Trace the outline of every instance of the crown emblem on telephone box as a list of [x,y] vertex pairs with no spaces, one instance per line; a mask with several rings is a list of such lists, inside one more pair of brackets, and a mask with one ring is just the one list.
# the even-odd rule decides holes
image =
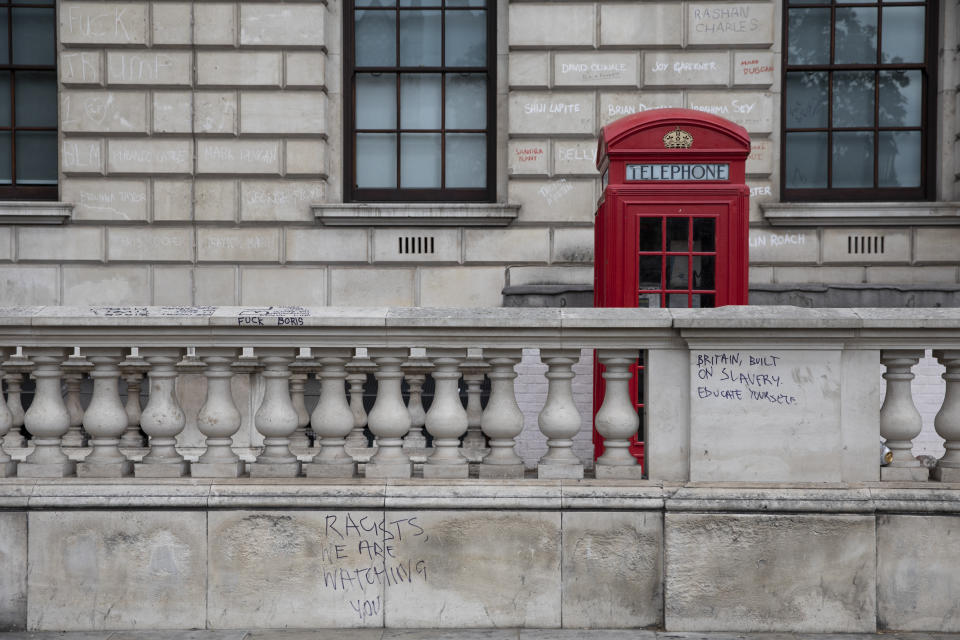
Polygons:
[[679,126],[674,130],[669,132],[663,136],[664,148],[690,148],[693,143],[693,137],[690,133],[679,128]]

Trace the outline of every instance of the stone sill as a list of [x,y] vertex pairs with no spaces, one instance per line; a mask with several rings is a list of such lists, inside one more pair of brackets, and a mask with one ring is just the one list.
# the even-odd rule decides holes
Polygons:
[[0,203],[0,225],[13,224],[34,224],[57,225],[63,224],[72,218],[73,204],[65,202],[37,201],[6,201]]
[[791,226],[795,227],[812,226],[949,226],[960,225],[960,202],[887,202],[867,203],[863,202],[815,203],[767,203],[760,206],[768,223],[773,226]]
[[520,204],[440,203],[345,203],[312,205],[312,210],[318,223],[325,226],[497,226],[507,226],[518,218]]

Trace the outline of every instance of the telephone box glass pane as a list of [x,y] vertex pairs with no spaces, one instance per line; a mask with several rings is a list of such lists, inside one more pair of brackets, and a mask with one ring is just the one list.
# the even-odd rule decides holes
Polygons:
[[715,286],[715,256],[693,256],[692,279],[692,289],[713,289]]
[[689,225],[688,218],[667,218],[666,235],[667,251],[681,251],[685,252],[689,250],[688,237],[688,227]]
[[687,289],[689,285],[688,282],[688,255],[680,255],[678,256],[667,256],[667,283],[666,288],[671,289]]
[[640,294],[638,297],[638,308],[660,308],[662,305],[661,298],[661,294],[657,293]]
[[638,245],[639,251],[662,251],[662,236],[661,232],[662,224],[662,218],[638,218]]
[[691,307],[694,308],[711,308],[715,307],[715,294],[692,294]]
[[638,289],[661,289],[661,257],[657,255],[652,256],[640,256],[638,259]]
[[692,220],[693,230],[693,251],[706,252],[715,250],[715,226],[716,222],[714,218],[695,218]]
[[685,293],[672,293],[668,295],[668,307],[673,308],[688,308],[688,295]]

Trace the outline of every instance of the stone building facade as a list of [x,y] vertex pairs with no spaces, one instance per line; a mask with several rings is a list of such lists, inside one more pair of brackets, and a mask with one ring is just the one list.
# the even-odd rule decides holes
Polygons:
[[[751,281],[754,302],[784,301],[801,304],[956,304],[960,255],[958,106],[960,12],[956,0],[920,2],[904,7],[812,8],[778,1],[711,2],[663,1],[542,2],[518,0],[487,6],[478,0],[447,3],[445,56],[459,40],[484,44],[477,54],[487,97],[467,94],[446,106],[447,181],[453,180],[456,150],[481,150],[461,175],[487,185],[482,198],[456,200],[428,190],[370,203],[353,192],[368,162],[358,130],[372,101],[363,82],[391,72],[363,72],[364,60],[379,54],[385,20],[369,25],[370,7],[393,6],[385,0],[263,2],[63,0],[34,10],[7,6],[14,54],[0,70],[19,122],[57,96],[56,145],[37,147],[56,168],[31,181],[26,130],[0,134],[16,165],[0,211],[0,299],[2,304],[311,305],[500,306],[510,288],[545,284],[590,288],[593,218],[600,187],[594,163],[598,129],[620,116],[660,106],[697,108],[744,125],[754,142],[749,160]],[[862,26],[880,62],[865,72],[879,87],[876,131],[851,134],[880,141],[867,154],[879,155],[873,189],[790,193],[783,174],[807,163],[810,141],[832,135],[833,184],[850,179],[841,131],[809,134],[811,104],[810,63],[820,61],[809,35],[838,33],[821,75],[830,74],[833,127],[841,126],[843,90],[864,96],[863,86],[840,87],[843,64],[841,43],[851,40],[851,25]],[[485,107],[487,147],[456,147],[450,130],[454,114]],[[884,192],[885,163],[922,185],[899,200]],[[399,24],[429,40],[441,8]],[[911,60],[906,41],[932,34],[918,68],[893,63]],[[895,78],[908,114],[890,115],[888,89]],[[403,88],[401,98],[428,115],[440,112]],[[52,46],[45,79],[29,63]],[[902,134],[900,156],[884,158],[883,144]],[[783,159],[787,136],[805,134],[792,156]],[[404,172],[431,153],[412,147]],[[811,31],[800,18],[834,21]],[[398,13],[433,3],[401,1]],[[409,32],[398,35],[401,67]],[[784,64],[801,64],[799,70],[784,74]],[[786,23],[796,24],[788,47]],[[27,81],[45,85],[27,92]],[[9,151],[12,134],[20,151]]]

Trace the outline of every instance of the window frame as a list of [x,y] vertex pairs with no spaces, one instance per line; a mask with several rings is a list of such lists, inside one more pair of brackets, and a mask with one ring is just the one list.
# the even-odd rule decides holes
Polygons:
[[[794,3],[784,0],[782,19],[780,142],[781,153],[779,161],[780,199],[784,202],[842,201],[865,202],[896,201],[927,201],[936,199],[937,105],[938,71],[937,66],[940,38],[938,0],[924,0],[922,5],[925,9],[924,33],[925,53],[923,63],[880,63],[882,40],[882,8],[899,6],[922,6],[915,0],[853,0],[847,3],[834,0],[817,0],[807,3]],[[787,153],[787,75],[791,72],[827,72],[827,123],[825,127],[813,128],[795,128],[804,131],[822,130],[827,133],[827,185],[832,182],[833,150],[833,131],[840,129],[867,129],[867,127],[834,127],[832,121],[833,75],[834,71],[880,71],[920,70],[922,79],[921,98],[921,120],[920,185],[916,187],[869,187],[847,188],[829,186],[809,189],[788,188],[786,179]],[[878,11],[877,20],[877,62],[868,64],[838,64],[833,62],[836,40],[836,9],[876,7]],[[789,65],[789,13],[792,8],[808,9],[825,8],[830,9],[830,61],[824,64],[806,65]],[[879,82],[874,82],[874,150],[873,165],[875,183],[879,178],[879,160],[877,136],[880,130],[895,130],[899,127],[881,127],[877,117],[879,106]]]
[[[456,202],[491,203],[496,201],[497,129],[497,0],[487,0],[483,8],[486,12],[486,66],[482,70],[478,67],[403,67],[398,64],[391,67],[355,67],[355,8],[367,11],[368,7],[355,7],[354,0],[345,0],[343,7],[343,56],[344,186],[343,190],[344,202],[429,202],[445,201]],[[400,76],[405,73],[437,73],[444,74],[448,72],[487,73],[486,116],[486,186],[471,188],[400,188],[400,109]],[[356,105],[356,87],[354,80],[356,73],[397,73],[397,188],[358,188],[355,181],[356,137],[355,109]],[[443,26],[447,10],[474,10],[480,8],[466,6],[448,9],[445,0],[435,0],[436,4],[425,6],[400,7],[400,0],[396,0],[395,11],[436,9],[441,11],[441,52],[444,48],[445,30]],[[444,110],[445,82],[441,82],[441,180],[445,175],[446,130]],[[399,19],[396,24],[397,52],[399,57]]]

